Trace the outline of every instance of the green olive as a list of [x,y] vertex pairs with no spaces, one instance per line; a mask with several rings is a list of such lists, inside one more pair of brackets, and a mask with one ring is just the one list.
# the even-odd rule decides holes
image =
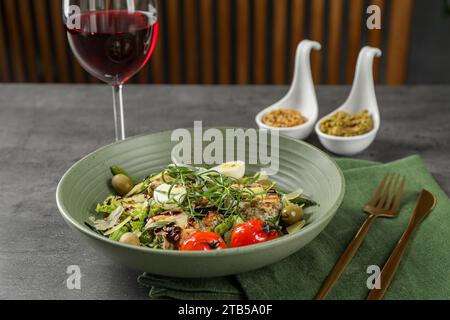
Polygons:
[[292,225],[302,220],[303,216],[303,211],[302,207],[299,206],[294,204],[288,203],[283,209],[281,213],[281,221],[283,225],[287,226]]
[[133,232],[129,232],[122,235],[119,241],[121,243],[138,246],[140,246],[140,241],[136,234],[132,233]]
[[132,190],[134,186],[131,180],[127,176],[122,174],[117,174],[119,175],[115,175],[112,179],[112,186],[119,195],[123,196],[127,194]]

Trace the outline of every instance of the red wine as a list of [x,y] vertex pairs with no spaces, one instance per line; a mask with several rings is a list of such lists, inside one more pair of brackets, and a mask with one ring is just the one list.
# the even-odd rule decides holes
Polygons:
[[153,20],[150,16],[142,12],[129,13],[128,11],[117,10],[113,11],[93,12],[83,13],[78,17],[80,29],[70,29],[66,27],[70,45],[79,62],[88,72],[97,78],[111,85],[120,85],[126,82],[146,64],[154,50],[158,35],[158,22]]

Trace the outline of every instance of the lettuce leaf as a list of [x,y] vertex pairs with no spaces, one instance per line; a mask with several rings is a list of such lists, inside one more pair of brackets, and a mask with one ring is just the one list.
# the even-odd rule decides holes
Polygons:
[[143,221],[131,221],[130,223],[132,230],[131,230],[132,232],[137,231],[141,232],[145,224],[145,222]]
[[302,196],[292,199],[289,200],[290,202],[299,206],[301,206],[306,209],[306,208],[316,206],[318,206],[318,204],[314,201],[304,196]]
[[104,202],[97,204],[97,206],[95,210],[98,213],[106,213],[110,214],[111,213],[119,207],[120,205],[119,201],[117,200],[115,196],[111,195],[104,200]]
[[119,241],[123,234],[124,235],[126,233],[130,232],[129,231],[128,227],[124,226],[110,235],[109,238],[114,241]]

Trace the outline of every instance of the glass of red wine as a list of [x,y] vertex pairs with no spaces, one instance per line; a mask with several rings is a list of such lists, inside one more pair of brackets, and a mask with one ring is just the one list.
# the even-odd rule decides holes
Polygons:
[[67,33],[69,43],[76,58],[85,70],[98,79],[112,86],[113,93],[114,116],[116,137],[117,141],[125,139],[125,130],[123,104],[122,90],[124,83],[139,71],[149,60],[154,50],[158,35],[158,17],[155,0],[63,0],[63,18]]

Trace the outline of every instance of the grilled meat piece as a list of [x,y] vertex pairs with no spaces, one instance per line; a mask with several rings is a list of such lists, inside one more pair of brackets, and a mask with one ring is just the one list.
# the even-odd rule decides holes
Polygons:
[[242,202],[239,204],[240,212],[241,217],[246,221],[254,219],[262,220],[266,222],[273,221],[277,220],[283,207],[278,194],[268,194],[260,200],[256,200],[251,202]]
[[202,219],[203,231],[213,231],[216,226],[220,224],[223,218],[222,217],[219,213],[214,211],[211,211]]

